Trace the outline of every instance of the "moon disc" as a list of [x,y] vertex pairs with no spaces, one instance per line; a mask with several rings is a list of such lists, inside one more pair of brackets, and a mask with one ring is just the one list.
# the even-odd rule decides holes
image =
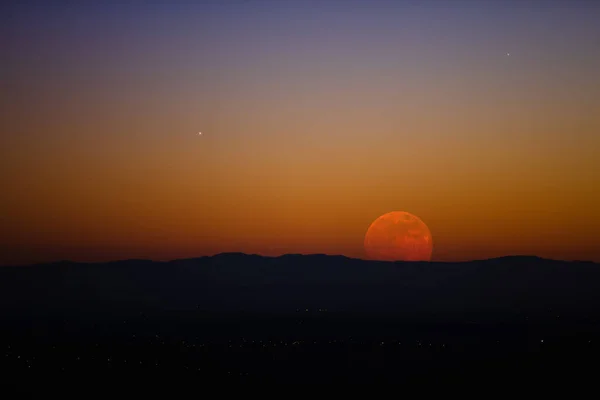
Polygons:
[[368,259],[386,261],[430,261],[433,249],[433,244],[430,230],[424,222],[414,215],[407,212],[399,211],[393,211],[380,216],[370,225],[365,236],[364,243],[365,251]]

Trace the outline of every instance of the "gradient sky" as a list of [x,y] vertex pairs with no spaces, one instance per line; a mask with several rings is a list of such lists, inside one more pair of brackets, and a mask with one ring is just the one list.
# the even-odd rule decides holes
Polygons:
[[370,223],[383,213],[399,209],[417,215],[430,227],[434,244],[433,260],[464,260],[518,254],[567,259],[600,260],[600,1],[457,1],[216,0],[147,2],[22,1],[0,6],[0,184],[0,264],[17,264],[57,260],[96,261],[126,258],[176,259],[236,250],[271,255],[286,253],[322,253],[364,257],[363,238]]

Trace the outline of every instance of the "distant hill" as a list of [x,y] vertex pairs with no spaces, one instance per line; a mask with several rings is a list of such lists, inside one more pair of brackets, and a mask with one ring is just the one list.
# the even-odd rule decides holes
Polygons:
[[600,265],[594,263],[557,261],[525,256],[508,257],[459,263],[389,262],[366,261],[339,256],[290,254],[277,257],[266,257],[236,253],[222,253],[214,256],[161,262],[146,260],[127,260],[104,263],[78,263],[66,261],[22,267],[0,267],[0,314],[6,316],[25,318],[39,316],[93,316],[99,314],[125,314],[171,310],[192,310],[216,313],[240,312],[273,313],[293,313],[297,310],[325,310],[332,312],[380,313],[422,318],[470,318],[474,315],[541,316],[556,318],[571,316],[592,317],[600,313]]

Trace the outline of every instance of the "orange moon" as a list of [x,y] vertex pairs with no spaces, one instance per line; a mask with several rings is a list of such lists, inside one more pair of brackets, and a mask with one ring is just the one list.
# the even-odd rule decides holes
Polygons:
[[426,224],[419,218],[407,212],[397,211],[393,211],[380,216],[371,224],[366,233],[364,241],[364,247],[368,259],[384,261],[430,261],[433,249],[433,244],[430,231]]

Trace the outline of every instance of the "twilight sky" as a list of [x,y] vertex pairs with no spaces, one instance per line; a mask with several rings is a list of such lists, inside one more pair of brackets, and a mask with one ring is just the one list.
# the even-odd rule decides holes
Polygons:
[[363,240],[369,224],[381,214],[399,209],[419,216],[432,231],[434,260],[465,260],[526,253],[550,258],[600,260],[600,2],[576,0],[486,1],[428,0],[166,1],[20,1],[0,8],[0,265],[59,260],[96,261],[126,258],[172,259],[235,251],[274,255],[284,253],[322,253],[364,257]]

